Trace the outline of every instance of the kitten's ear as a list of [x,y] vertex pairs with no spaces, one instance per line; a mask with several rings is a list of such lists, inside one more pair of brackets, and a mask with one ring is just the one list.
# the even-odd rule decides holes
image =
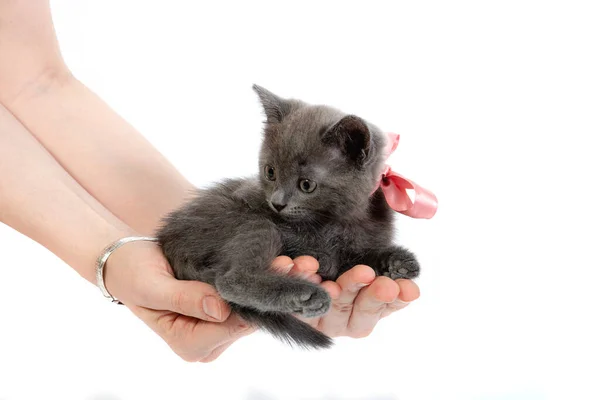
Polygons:
[[253,89],[259,97],[264,109],[267,119],[267,123],[274,123],[281,122],[284,118],[291,110],[291,104],[288,100],[283,99],[258,85],[254,84]]
[[332,127],[323,133],[322,139],[325,144],[336,145],[353,161],[361,165],[367,158],[369,154],[371,146],[371,134],[367,125],[363,120],[356,116],[352,115],[348,115],[343,118]]

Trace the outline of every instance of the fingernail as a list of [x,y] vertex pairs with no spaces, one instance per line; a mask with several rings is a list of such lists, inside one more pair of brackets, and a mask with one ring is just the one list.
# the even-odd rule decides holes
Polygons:
[[289,273],[294,266],[294,263],[292,263],[282,268],[282,272],[287,273],[285,274]]
[[203,300],[203,309],[206,314],[216,320],[221,321],[222,319],[222,315],[220,303],[215,297],[211,296],[205,296]]

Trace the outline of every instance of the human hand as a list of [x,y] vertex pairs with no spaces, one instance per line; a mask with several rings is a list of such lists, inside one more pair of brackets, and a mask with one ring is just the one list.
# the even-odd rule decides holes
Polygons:
[[214,286],[198,281],[184,281],[176,279],[170,266],[159,247],[155,243],[145,242],[134,242],[121,247],[112,254],[107,263],[105,271],[105,283],[109,292],[121,301],[138,317],[164,340],[176,354],[186,361],[208,362],[214,360],[236,340],[252,332],[252,328],[237,316],[231,314],[228,305],[220,298]]
[[[238,339],[251,333],[255,330],[235,314],[231,314],[228,306],[219,296],[215,288],[208,284],[196,281],[182,281],[175,279],[171,268],[157,244],[145,242],[134,242],[115,251],[107,263],[105,271],[105,282],[109,292],[119,299],[166,342],[176,354],[186,361],[211,362],[217,358]],[[330,312],[323,317],[304,320],[331,337],[341,336],[362,337],[368,335],[379,319],[405,306],[418,297],[418,288],[413,282],[404,280],[393,281],[385,277],[375,277],[372,269],[365,266],[357,266],[344,274],[335,282],[323,282],[322,286],[329,292],[333,300]],[[314,258],[306,256],[299,257],[292,261],[289,257],[282,256],[275,259],[272,264],[273,269],[281,273],[301,276],[316,283],[321,283],[321,278],[317,275],[318,263]]]
[[[372,331],[380,319],[385,317],[405,307],[420,296],[419,288],[413,281],[404,279],[393,280],[383,276],[376,277],[374,270],[366,265],[357,265],[340,276],[335,282],[331,281],[322,282],[321,286],[328,291],[332,299],[332,306],[329,312],[323,316],[309,319],[300,318],[330,337],[345,336],[360,338],[368,336]],[[302,276],[314,282],[321,282],[320,276],[316,275],[319,265],[317,260],[311,257],[303,256],[294,260],[294,265],[289,274]],[[285,264],[292,259],[280,257],[280,263]]]
[[[110,256],[105,269],[105,283],[110,293],[120,300],[138,317],[162,338],[176,354],[186,361],[209,362],[215,360],[232,344],[238,339],[251,333],[255,330],[239,317],[231,312],[226,303],[221,299],[213,286],[199,281],[181,281],[176,279],[171,268],[159,247],[155,243],[143,242],[132,242],[118,249]],[[293,261],[288,257],[277,257],[272,264],[272,268],[280,273],[301,274],[305,272],[306,278],[317,283],[321,280],[314,267],[316,260],[310,257],[301,257]]]
[[[231,314],[229,306],[220,298],[214,286],[198,281],[181,281],[176,279],[171,268],[159,247],[155,243],[143,242],[134,242],[122,247],[115,251],[108,261],[105,270],[105,283],[109,292],[119,299],[138,317],[162,338],[176,354],[186,361],[209,362],[215,360],[232,344],[238,339],[251,333],[255,330],[235,314]],[[287,257],[277,257],[272,264],[273,268],[279,271],[290,272],[292,261]],[[306,265],[301,261],[298,266],[303,269]]]

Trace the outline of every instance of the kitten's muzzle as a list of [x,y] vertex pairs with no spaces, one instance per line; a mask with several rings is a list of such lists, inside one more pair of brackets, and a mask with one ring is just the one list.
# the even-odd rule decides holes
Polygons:
[[272,208],[278,212],[281,212],[287,205],[288,196],[286,194],[284,190],[280,189],[277,189],[272,195],[270,201]]
[[278,212],[280,212],[288,205],[286,204],[280,204],[275,202],[271,202],[272,207]]

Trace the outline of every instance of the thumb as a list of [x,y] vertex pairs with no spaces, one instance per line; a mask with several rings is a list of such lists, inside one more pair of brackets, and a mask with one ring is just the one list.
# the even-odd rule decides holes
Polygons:
[[158,310],[167,310],[207,321],[216,322],[221,322],[227,319],[230,313],[228,305],[222,300],[213,286],[199,281],[184,281],[169,277],[162,287],[156,287],[161,291],[151,299],[147,299],[149,304],[146,307]]

